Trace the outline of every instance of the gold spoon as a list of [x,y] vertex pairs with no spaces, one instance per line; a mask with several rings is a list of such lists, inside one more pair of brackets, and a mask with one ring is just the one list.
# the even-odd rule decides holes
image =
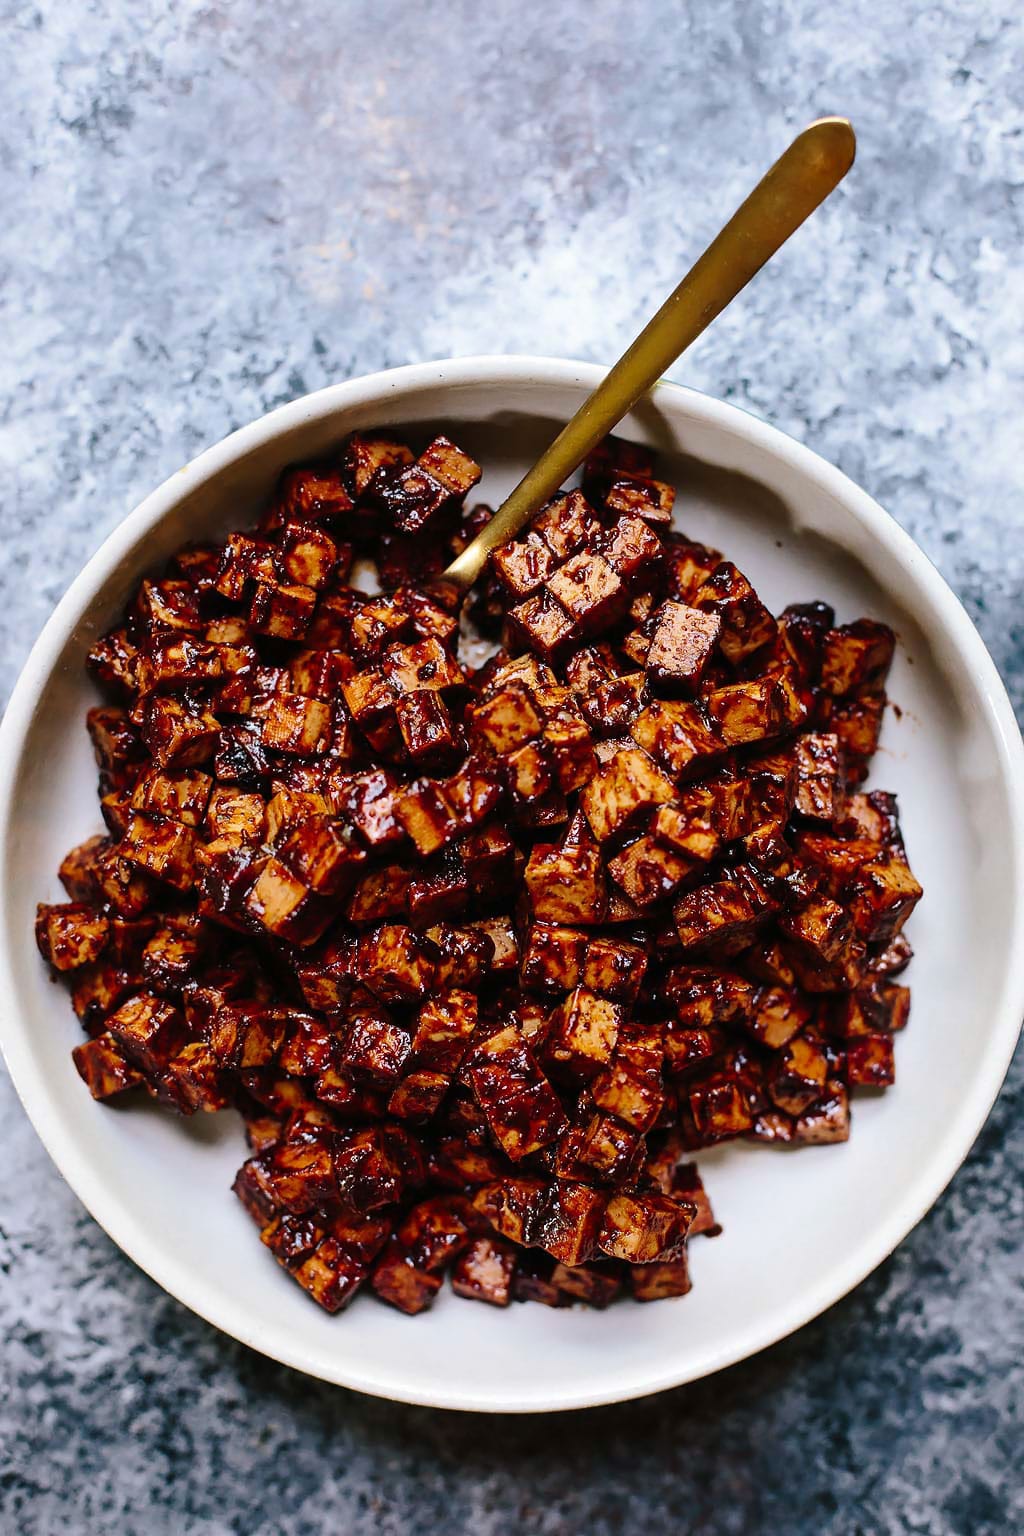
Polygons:
[[648,324],[468,547],[452,562],[435,584],[455,602],[464,597],[483,569],[491,552],[513,538],[623,417],[756,274],[838,184],[854,162],[855,136],[849,120],[830,116],[814,122],[802,131],[750,194]]

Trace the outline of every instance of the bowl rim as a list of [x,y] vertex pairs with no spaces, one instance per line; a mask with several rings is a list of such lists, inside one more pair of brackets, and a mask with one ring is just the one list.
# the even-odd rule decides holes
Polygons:
[[[65,592],[30,651],[0,726],[0,884],[4,908],[0,925],[0,980],[12,1005],[0,1015],[0,1046],[13,1084],[32,1125],[61,1174],[91,1215],[130,1259],[174,1298],[218,1329],[270,1358],[323,1380],[375,1396],[431,1407],[491,1412],[547,1412],[591,1407],[638,1398],[701,1378],[756,1354],[815,1318],[855,1287],[893,1251],[937,1200],[967,1155],[995,1102],[1013,1055],[1024,1011],[1024,898],[1015,902],[999,1000],[976,1081],[931,1156],[868,1235],[811,1291],[797,1291],[788,1307],[765,1324],[750,1323],[731,1344],[694,1367],[669,1366],[597,1393],[560,1388],[526,1404],[489,1393],[453,1391],[441,1380],[436,1391],[398,1391],[366,1370],[336,1369],[312,1353],[271,1337],[208,1294],[203,1283],[122,1208],[118,1195],[77,1154],[72,1135],[49,1100],[46,1075],[37,1068],[17,1019],[19,1009],[6,902],[12,810],[24,747],[41,693],[82,613],[137,544],[174,506],[241,457],[301,424],[433,386],[554,385],[594,388],[607,371],[599,364],[530,355],[482,355],[407,365],[336,383],[277,407],[205,450],[152,491],[114,528]],[[1024,744],[997,668],[958,598],[916,543],[869,494],[804,444],[736,405],[662,379],[652,393],[692,420],[725,430],[781,460],[849,510],[897,565],[911,572],[970,671],[973,689],[997,744],[998,766],[1012,812],[1005,843],[1024,887]]]

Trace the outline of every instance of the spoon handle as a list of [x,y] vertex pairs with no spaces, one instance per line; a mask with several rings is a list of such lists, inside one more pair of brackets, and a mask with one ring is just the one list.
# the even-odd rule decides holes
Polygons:
[[648,324],[505,501],[492,519],[439,579],[462,595],[473,585],[491,552],[513,538],[603,439],[834,189],[853,163],[856,137],[847,119],[832,117],[815,121],[801,132],[744,201]]

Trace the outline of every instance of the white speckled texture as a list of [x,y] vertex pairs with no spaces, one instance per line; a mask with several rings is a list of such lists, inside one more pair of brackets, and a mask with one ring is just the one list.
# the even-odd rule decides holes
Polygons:
[[[848,112],[860,133],[859,161],[848,184],[674,375],[764,415],[842,466],[908,527],[958,590],[1024,707],[1022,405],[1024,25],[1010,0],[850,0],[834,18],[813,0],[630,1],[314,0],[1,2],[4,89],[0,103],[0,443],[3,556],[0,664],[5,693],[54,602],[103,536],[143,494],[202,447],[277,403],[336,379],[423,357],[515,349],[609,360],[796,127],[826,110]],[[0,1528],[27,1535],[257,1536],[468,1531],[479,1535],[676,1531],[1003,1536],[1024,1526],[1021,1071],[1019,1062],[971,1158],[932,1214],[875,1277],[795,1338],[713,1380],[649,1402],[550,1422],[481,1421],[376,1403],[306,1381],[221,1338],[166,1297],[111,1246],[53,1170],[3,1079],[6,1173],[1,1194]]]

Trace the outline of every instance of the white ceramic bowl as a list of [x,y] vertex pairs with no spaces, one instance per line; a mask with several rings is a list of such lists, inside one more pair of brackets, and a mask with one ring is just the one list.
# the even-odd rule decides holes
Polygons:
[[79,1033],[64,990],[53,986],[31,940],[35,901],[62,897],[55,870],[65,849],[100,828],[92,758],[82,719],[95,695],[82,666],[90,641],[113,621],[140,577],[187,540],[219,534],[250,519],[285,464],[320,454],[358,427],[443,425],[486,466],[482,496],[497,502],[601,377],[592,365],[527,358],[478,358],[404,368],[335,386],[279,409],[209,450],[148,497],[110,537],[66,594],[31,653],[0,732],[1,1043],[14,1081],[38,1133],[72,1188],[120,1247],[169,1292],[219,1328],[272,1357],[323,1379],[406,1402],[489,1411],[555,1410],[627,1399],[697,1378],[757,1352],[815,1316],[866,1276],[925,1214],[967,1153],[1003,1081],[1024,1006],[1024,750],[998,673],[959,603],[911,539],[863,492],[813,453],[735,407],[665,384],[622,425],[622,435],[656,446],[665,475],[679,486],[679,522],[696,537],[727,550],[776,610],[789,601],[827,598],[845,621],[864,613],[889,621],[901,637],[890,692],[903,714],[889,712],[871,784],[898,791],[910,858],[927,894],[911,922],[913,1007],[910,1028],[898,1041],[898,1084],[883,1096],[857,1098],[850,1143],[789,1153],[731,1144],[699,1159],[725,1234],[692,1243],[693,1293],[654,1305],[622,1304],[605,1313],[522,1305],[502,1312],[443,1295],[431,1313],[411,1320],[365,1297],[333,1320],[316,1308],[271,1259],[229,1187],[244,1153],[240,1122],[230,1114],[183,1121],[148,1105],[115,1110],[92,1103],[69,1058]]

